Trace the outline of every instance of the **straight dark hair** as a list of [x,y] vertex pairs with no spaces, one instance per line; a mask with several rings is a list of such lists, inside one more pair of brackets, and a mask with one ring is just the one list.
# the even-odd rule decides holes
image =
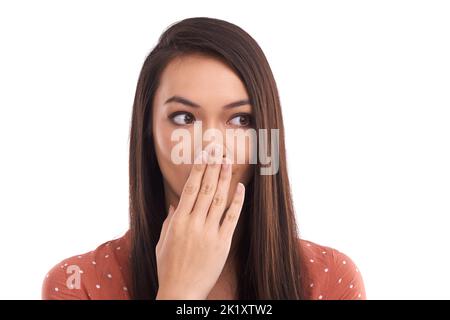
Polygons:
[[283,123],[278,91],[271,69],[263,52],[255,40],[238,26],[222,20],[210,18],[199,17],[186,19],[171,25],[161,36],[157,44],[145,60],[138,80],[133,107],[130,140],[129,176],[131,255],[131,298],[136,299],[155,299],[158,289],[157,268],[155,250],[166,214],[163,178],[156,158],[152,132],[152,104],[162,71],[173,58],[182,55],[200,53],[216,57],[226,63],[234,70],[246,87],[253,108],[255,129],[279,129],[279,171],[273,175],[260,175],[261,164],[252,165],[254,171],[252,180],[246,187],[246,198],[238,226],[243,231],[241,237],[237,246],[237,255],[238,299],[308,299],[307,272],[301,251],[287,172]]

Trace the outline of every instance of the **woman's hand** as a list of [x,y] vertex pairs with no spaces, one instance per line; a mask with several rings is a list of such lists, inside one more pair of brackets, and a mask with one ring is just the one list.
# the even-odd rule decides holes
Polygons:
[[206,299],[209,293],[219,278],[228,256],[234,231],[238,221],[244,200],[245,188],[240,182],[221,225],[220,222],[224,211],[226,207],[231,178],[231,163],[227,160],[220,163],[208,161],[208,154],[203,150],[201,154],[201,163],[194,162],[188,179],[185,185],[177,209],[170,208],[168,215],[163,225],[159,241],[156,247],[156,253],[159,289],[156,299]]

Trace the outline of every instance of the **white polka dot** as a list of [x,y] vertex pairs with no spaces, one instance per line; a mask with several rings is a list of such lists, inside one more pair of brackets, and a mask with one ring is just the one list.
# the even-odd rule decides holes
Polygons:
[[92,261],[92,264],[95,265],[96,265],[96,261]]
[[127,287],[125,285],[123,288],[124,291],[128,291]]
[[67,262],[66,264],[65,262],[64,267],[68,266]]
[[100,285],[98,284],[96,284],[96,288],[99,289],[100,287]]
[[53,289],[58,292],[60,290],[58,289],[60,288],[56,287]]
[[107,277],[111,279],[112,277],[112,275],[111,274],[107,274]]
[[314,259],[310,259],[310,262],[313,263],[314,261]]
[[338,283],[340,284],[342,282],[342,278],[339,278]]
[[326,251],[322,251],[322,254],[326,254]]
[[309,243],[305,244],[309,247],[312,245]]
[[107,254],[106,253],[105,258],[108,258],[109,256],[109,254]]
[[322,295],[318,295],[320,296],[317,298],[321,300],[323,297]]
[[79,273],[82,274],[85,272],[83,270],[79,270]]
[[345,259],[342,263],[345,265],[346,263]]
[[121,248],[119,245],[116,249],[116,250],[120,250]]
[[324,272],[328,272],[329,270],[330,269],[326,268],[325,267]]
[[361,298],[361,293],[359,293],[358,296],[358,298]]
[[351,290],[353,288],[353,284],[350,284],[349,287]]
[[313,287],[315,285],[312,283],[311,282],[310,287]]

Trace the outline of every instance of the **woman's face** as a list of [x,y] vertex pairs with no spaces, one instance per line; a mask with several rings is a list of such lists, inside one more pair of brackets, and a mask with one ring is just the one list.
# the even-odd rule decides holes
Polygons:
[[[245,138],[253,127],[252,107],[244,85],[231,68],[218,59],[197,53],[174,58],[166,67],[162,73],[153,101],[153,134],[157,160],[163,176],[166,198],[166,208],[170,204],[177,205],[185,183],[189,175],[196,154],[214,143],[222,148],[221,153],[232,161],[232,178],[228,196],[227,207],[230,203],[238,182],[248,184],[252,176],[253,171],[249,160],[254,144],[254,140]],[[228,139],[230,132],[234,135],[236,139]],[[180,156],[184,159],[184,163],[180,163]],[[199,129],[201,120],[201,132]]]

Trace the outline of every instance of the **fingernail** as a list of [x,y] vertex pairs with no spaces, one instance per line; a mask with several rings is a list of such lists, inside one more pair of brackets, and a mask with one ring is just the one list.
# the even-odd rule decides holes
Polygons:
[[222,168],[225,170],[229,169],[231,165],[230,162],[231,161],[227,158],[223,158]]
[[202,153],[202,158],[203,162],[204,162],[206,163],[208,159],[208,155],[209,156],[207,151],[203,150]]
[[203,153],[201,152],[198,154],[197,155],[194,160],[194,164],[200,164],[202,161],[203,157]]
[[243,193],[245,188],[243,184],[242,183],[238,183],[237,189],[237,193],[240,194],[242,194]]

